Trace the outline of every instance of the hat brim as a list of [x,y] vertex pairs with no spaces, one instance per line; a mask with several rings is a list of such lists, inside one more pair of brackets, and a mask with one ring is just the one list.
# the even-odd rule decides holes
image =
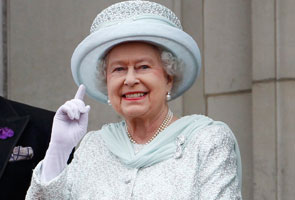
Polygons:
[[97,74],[97,69],[98,61],[114,46],[124,42],[133,41],[140,41],[154,44],[168,50],[183,62],[181,73],[180,83],[178,83],[178,86],[171,95],[171,99],[174,99],[183,94],[188,89],[191,87],[199,73],[201,66],[201,60],[200,51],[197,44],[192,37],[180,29],[164,24],[152,23],[148,22],[144,23],[142,19],[141,21],[137,21],[119,24],[112,26],[102,28],[86,37],[77,47],[72,55],[71,64],[72,73],[74,80],[77,85],[83,84],[86,88],[86,92],[90,97],[103,103],[107,103],[107,95],[98,87]]

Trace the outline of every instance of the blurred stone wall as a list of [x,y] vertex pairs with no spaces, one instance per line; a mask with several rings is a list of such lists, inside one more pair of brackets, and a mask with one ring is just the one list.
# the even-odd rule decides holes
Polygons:
[[[295,183],[295,125],[294,121],[295,107],[295,65],[295,27],[294,0],[160,0],[155,1],[164,4],[175,12],[181,20],[185,31],[189,33],[198,43],[202,53],[203,65],[200,77],[189,91],[180,98],[170,103],[172,110],[180,116],[197,113],[207,115],[217,120],[224,121],[231,127],[237,138],[241,149],[243,168],[243,199],[250,200],[288,200],[294,199],[295,193],[294,187]],[[6,55],[7,63],[0,61],[0,95],[18,101],[55,111],[63,103],[74,96],[77,88],[71,76],[70,61],[72,53],[76,46],[84,37],[88,35],[90,26],[97,13],[118,0],[99,1],[95,0],[80,1],[68,0],[29,0],[25,1],[17,0],[5,1],[1,18],[2,24],[6,25],[0,29],[0,41],[3,45],[0,49],[0,60],[2,55]],[[104,123],[121,120],[119,116],[110,107],[96,102],[86,97],[86,103],[91,105],[89,130],[97,129]],[[3,34],[7,34],[7,40],[1,41]]]
[[295,125],[294,121],[295,111],[295,29],[295,15],[294,11],[295,5],[295,0],[252,0],[252,95],[253,147],[253,161],[254,183],[253,192],[255,200],[265,199],[272,200],[288,200],[294,199],[295,195],[294,187],[295,183]]

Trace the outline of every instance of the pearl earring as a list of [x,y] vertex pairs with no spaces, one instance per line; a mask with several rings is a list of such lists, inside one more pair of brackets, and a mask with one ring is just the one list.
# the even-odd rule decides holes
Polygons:
[[108,98],[107,102],[110,107],[112,105],[110,100]]
[[169,91],[168,94],[166,96],[166,100],[169,101],[171,100],[171,95]]

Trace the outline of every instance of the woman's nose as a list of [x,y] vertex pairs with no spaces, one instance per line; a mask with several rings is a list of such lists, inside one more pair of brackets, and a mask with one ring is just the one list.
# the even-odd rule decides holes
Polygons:
[[139,83],[139,81],[136,74],[135,70],[131,68],[130,70],[129,68],[125,78],[124,84],[129,86],[133,86],[135,84]]

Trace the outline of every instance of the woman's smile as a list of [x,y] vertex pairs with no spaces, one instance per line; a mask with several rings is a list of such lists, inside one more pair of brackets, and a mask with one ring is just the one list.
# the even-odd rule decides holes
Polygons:
[[136,101],[144,99],[148,93],[146,92],[134,91],[136,92],[128,92],[122,95],[123,100],[132,101]]

